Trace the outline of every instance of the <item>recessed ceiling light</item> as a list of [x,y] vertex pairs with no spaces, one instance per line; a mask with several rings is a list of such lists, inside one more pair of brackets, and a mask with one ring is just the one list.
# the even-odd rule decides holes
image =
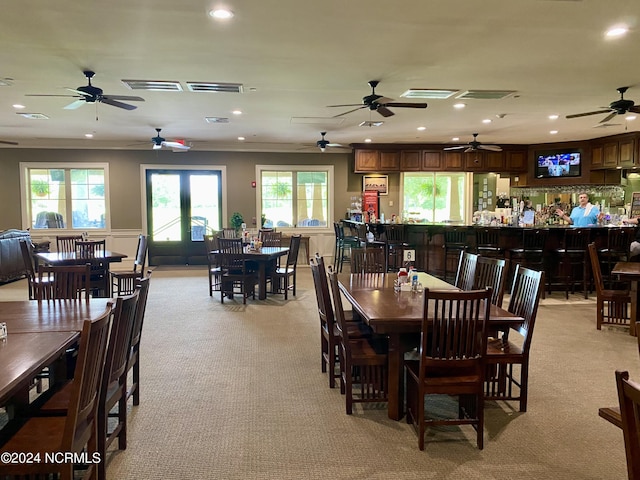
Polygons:
[[456,109],[462,109],[466,107],[466,104],[462,103],[457,103],[452,106]]
[[363,141],[366,143],[371,143],[372,141],[372,139],[368,138],[367,138]]
[[244,141],[245,139],[246,138],[242,136],[238,136],[240,137],[237,137],[238,141]]
[[454,137],[453,136],[452,141],[459,141],[459,137]]
[[86,136],[84,137],[89,138],[93,138],[93,134],[89,133],[88,133],[84,135]]
[[217,19],[229,19],[233,17],[234,15],[232,11],[225,9],[213,9],[209,11],[209,15],[214,18]]
[[426,130],[426,127],[422,126],[418,127],[417,128],[418,131],[422,131]]
[[242,111],[240,110],[234,110],[233,109],[232,114],[237,115],[241,115],[242,113]]
[[605,37],[610,38],[616,38],[625,35],[628,31],[628,27],[625,25],[617,25],[613,27],[612,27],[606,31],[605,36]]
[[625,120],[630,121],[637,119],[635,115],[629,115],[625,117]]
[[22,109],[27,108],[23,105],[19,104],[15,104],[11,106],[13,106],[13,108],[18,109]]
[[558,133],[558,131],[556,130],[551,130],[549,133],[552,135],[554,135]]
[[555,120],[559,118],[559,115],[555,114],[552,114],[547,117],[551,120]]
[[488,124],[492,122],[492,120],[490,119],[484,119],[483,118],[482,123]]

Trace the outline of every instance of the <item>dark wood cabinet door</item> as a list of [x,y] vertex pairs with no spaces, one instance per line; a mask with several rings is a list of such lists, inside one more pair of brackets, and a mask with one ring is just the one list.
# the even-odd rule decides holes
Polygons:
[[485,165],[486,169],[490,172],[501,172],[505,170],[505,152],[485,152]]
[[462,170],[463,166],[463,160],[461,152],[443,152],[444,162],[444,170],[449,171]]
[[421,150],[402,150],[400,157],[400,171],[421,171]]
[[379,171],[389,172],[390,171],[400,171],[400,151],[390,152],[381,151],[380,154],[379,167]]
[[603,165],[606,167],[616,167],[618,164],[618,159],[619,153],[618,146],[618,142],[613,142],[604,144],[603,155]]
[[592,147],[592,153],[591,164],[592,168],[600,168],[604,166],[603,159],[603,146],[601,145],[596,145]]
[[527,151],[507,151],[506,154],[506,163],[505,167],[508,171],[513,172],[527,172]]
[[440,151],[422,151],[422,171],[437,171],[442,170],[442,155]]
[[475,152],[471,152],[463,153],[463,169],[466,171],[481,171],[485,169],[485,153],[481,151],[477,151]]
[[633,138],[628,140],[621,140],[619,143],[619,166],[628,167],[634,166],[634,142]]
[[380,151],[376,150],[356,150],[355,155],[355,172],[375,172],[379,170],[380,164]]

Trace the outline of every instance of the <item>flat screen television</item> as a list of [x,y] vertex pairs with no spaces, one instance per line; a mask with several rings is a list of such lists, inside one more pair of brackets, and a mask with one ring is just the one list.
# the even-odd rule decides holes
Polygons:
[[569,151],[558,153],[547,153],[538,155],[536,162],[536,178],[579,177],[581,174],[581,153],[577,151]]

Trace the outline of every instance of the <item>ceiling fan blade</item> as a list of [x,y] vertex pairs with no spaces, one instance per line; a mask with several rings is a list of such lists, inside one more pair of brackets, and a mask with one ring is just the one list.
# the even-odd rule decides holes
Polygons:
[[191,147],[179,142],[165,141],[163,143],[162,141],[162,146],[178,150],[189,150]]
[[577,118],[587,116],[601,114],[610,112],[610,109],[605,109],[607,110],[602,110],[589,112],[577,114],[568,115],[564,118],[570,119],[573,118]]
[[385,103],[385,106],[403,108],[427,108],[428,103],[419,103],[395,102],[391,102],[389,103]]
[[89,97],[93,96],[89,93],[85,92],[79,90],[66,87],[64,88],[69,91],[77,94],[82,96],[83,97]]
[[329,143],[325,146],[330,147],[343,147],[343,145],[342,144],[334,143]]
[[462,145],[460,146],[445,147],[443,150],[447,151],[452,150],[458,150],[467,148],[466,144],[465,146]]
[[600,123],[606,123],[610,120],[617,115],[617,112],[613,111],[615,112],[612,112],[599,122]]
[[329,107],[353,107],[357,106],[361,107],[365,106],[361,103],[357,104],[348,104],[332,105],[326,106]]
[[0,140],[0,144],[13,145],[19,145],[18,142],[8,141]]
[[469,147],[465,149],[464,152],[465,153],[477,152],[480,149],[472,147]]
[[72,95],[52,94],[25,94],[25,96],[42,97],[59,97],[78,98],[84,98],[84,96],[82,97],[77,96],[79,95]]
[[143,102],[146,101],[142,98],[138,96],[133,96],[113,95],[104,95],[102,96],[103,100],[106,98],[112,100],[118,100],[135,101],[139,101]]
[[640,114],[640,105],[635,105],[629,109],[629,112],[631,112]]
[[501,147],[497,145],[486,144],[482,144],[478,146],[479,149],[483,149],[483,150],[499,152],[503,150],[502,149]]
[[383,105],[379,105],[376,109],[377,112],[384,117],[389,117],[394,115],[394,113]]
[[85,99],[78,99],[62,108],[64,109],[71,110],[72,110],[76,109],[87,103]]
[[331,118],[335,118],[343,116],[356,111],[367,107],[366,105],[362,105],[357,108],[344,112],[340,114],[335,115]]
[[108,97],[102,97],[101,102],[109,105],[127,110],[133,110],[137,108],[136,106],[120,102],[112,99]]

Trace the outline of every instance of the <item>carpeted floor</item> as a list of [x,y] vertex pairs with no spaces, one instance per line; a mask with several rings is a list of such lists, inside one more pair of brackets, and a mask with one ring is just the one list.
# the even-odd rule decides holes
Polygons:
[[[297,297],[286,302],[279,296],[270,296],[266,301],[230,302],[208,297],[206,269],[157,268],[153,274],[142,342],[142,386],[140,407],[130,407],[128,450],[111,453],[107,476],[112,479],[353,479],[504,479],[622,480],[627,478],[622,432],[597,416],[598,407],[617,405],[614,369],[629,369],[633,378],[640,378],[637,340],[620,328],[595,329],[595,296],[587,301],[575,294],[567,302],[559,292],[541,302],[533,343],[530,379],[529,412],[520,414],[516,404],[487,402],[484,451],[476,450],[475,433],[470,427],[433,429],[427,433],[425,452],[418,451],[416,434],[408,424],[387,419],[386,405],[356,406],[353,416],[346,416],[340,391],[328,389],[327,376],[320,371],[319,324],[309,268],[299,268]],[[27,297],[23,280],[0,287],[0,301]]]

